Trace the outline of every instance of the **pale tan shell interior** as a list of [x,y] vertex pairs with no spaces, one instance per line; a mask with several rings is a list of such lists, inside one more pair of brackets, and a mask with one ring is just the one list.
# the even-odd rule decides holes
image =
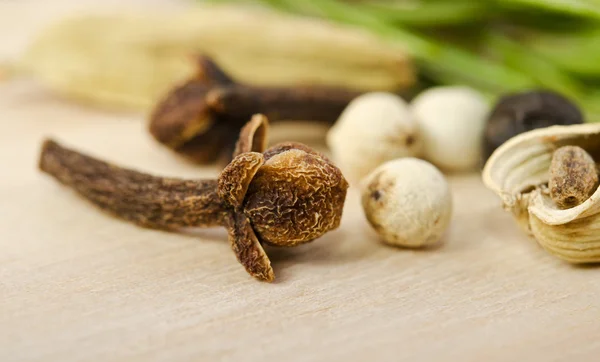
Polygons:
[[533,234],[541,246],[549,252],[563,259],[572,263],[596,263],[600,262],[600,217],[589,217],[581,218],[565,224],[559,225],[549,225],[534,215],[530,216],[530,226]]
[[[511,139],[496,150],[485,165],[483,172],[483,178],[485,185],[499,195],[507,208],[512,209],[513,213],[520,214],[524,212],[523,208],[528,207],[529,212],[548,225],[558,225],[563,224],[598,213],[600,209],[600,189],[595,192],[588,200],[576,207],[564,210],[558,209],[548,195],[540,191],[541,187],[547,185],[549,178],[549,171],[552,155],[555,149],[567,145],[577,145],[588,151],[596,161],[600,163],[600,124],[582,124],[584,125],[558,126],[535,130],[521,134]],[[521,202],[529,192],[528,203]]]

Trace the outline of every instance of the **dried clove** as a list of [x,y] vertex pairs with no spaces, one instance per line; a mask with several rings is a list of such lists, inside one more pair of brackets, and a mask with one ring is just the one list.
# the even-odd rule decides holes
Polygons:
[[483,162],[485,162],[497,148],[514,136],[534,129],[543,128],[555,125],[570,125],[583,123],[583,116],[580,110],[572,101],[557,93],[545,90],[538,90],[506,95],[499,100],[488,118],[484,135],[483,150],[484,148]]
[[261,244],[281,246],[294,246],[311,241],[339,227],[348,184],[340,171],[326,157],[299,143],[286,143],[273,146],[265,151],[268,128],[267,118],[256,114],[242,129],[235,145],[234,159],[224,169],[216,180],[190,180],[158,177],[119,167],[66,148],[51,140],[44,141],[38,168],[74,190],[105,211],[143,227],[174,231],[187,227],[205,227],[222,226],[228,229],[231,246],[238,260],[252,277],[269,282],[275,280],[270,261]]
[[292,88],[258,87],[237,83],[221,69],[208,57],[202,56],[197,59],[197,73],[193,78],[181,85],[176,87],[157,104],[150,117],[149,131],[157,141],[198,163],[208,163],[220,160],[230,161],[233,148],[240,130],[248,119],[254,114],[264,114],[273,122],[284,120],[293,120],[323,122],[332,125],[350,101],[361,93],[357,91],[330,87],[298,87]]
[[554,153],[551,161],[549,187],[551,197],[558,207],[562,209],[570,208],[579,205],[589,198],[595,191],[598,186],[599,179],[595,163],[592,157],[583,149],[577,146],[564,146],[557,149]]

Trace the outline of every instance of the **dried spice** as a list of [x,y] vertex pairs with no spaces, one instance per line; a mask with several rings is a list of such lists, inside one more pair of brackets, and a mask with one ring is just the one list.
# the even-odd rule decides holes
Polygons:
[[384,162],[403,157],[415,157],[420,154],[422,143],[417,124],[409,109],[407,102],[396,94],[385,92],[368,92],[352,100],[342,113],[333,127],[328,131],[326,140],[335,162],[342,170],[351,183],[360,180]]
[[570,125],[583,123],[583,116],[581,111],[573,102],[561,95],[551,91],[540,90],[511,94],[507,95],[499,100],[488,119],[484,135],[484,163],[498,147],[511,138],[519,134],[535,129],[558,125]]
[[564,146],[557,149],[553,155],[550,170],[549,188],[551,197],[558,207],[565,209],[579,205],[588,199],[594,192],[597,189],[599,180],[595,162],[591,156],[583,149],[577,146]]
[[368,221],[384,242],[391,245],[406,247],[425,247],[437,244],[450,224],[453,206],[450,188],[442,173],[434,166],[426,161],[409,157],[385,162],[363,180],[361,201],[363,210]]
[[475,89],[464,86],[438,86],[427,89],[412,100],[410,107],[423,141],[423,152],[422,157],[446,172],[462,172],[469,171],[477,167],[482,153],[481,141],[489,111],[489,107],[483,95]]
[[227,165],[216,180],[188,180],[158,177],[118,167],[63,147],[51,140],[45,142],[41,153],[39,167],[62,183],[72,188],[97,206],[121,218],[145,227],[176,231],[181,228],[222,226],[228,228],[230,241],[237,258],[249,274],[260,280],[274,281],[274,274],[262,244],[281,246],[294,246],[311,241],[339,227],[348,184],[340,171],[325,157],[302,144],[288,143],[277,145],[265,151],[268,123],[264,115],[255,115],[241,131],[232,162]]
[[229,163],[239,130],[253,114],[264,114],[273,122],[281,120],[294,120],[324,122],[332,125],[348,103],[360,93],[356,91],[326,87],[296,87],[292,88],[258,87],[237,83],[215,64],[210,58],[203,56],[198,58],[198,67],[196,76],[182,85],[176,87],[159,102],[150,117],[149,131],[157,141],[198,163],[207,163],[222,159]]
[[[511,212],[520,227],[529,235],[533,236],[546,251],[562,259],[572,263],[600,263],[600,190],[596,190],[586,201],[576,207],[565,209],[560,207],[552,200],[549,189],[551,174],[550,170],[554,153],[558,149],[566,145],[580,147],[591,155],[598,155],[600,140],[600,124],[587,123],[567,126],[557,126],[533,130],[519,135],[504,144],[490,157],[483,171],[483,183],[499,197],[505,210]],[[564,164],[564,168],[572,168]],[[553,171],[555,177],[557,172]]]

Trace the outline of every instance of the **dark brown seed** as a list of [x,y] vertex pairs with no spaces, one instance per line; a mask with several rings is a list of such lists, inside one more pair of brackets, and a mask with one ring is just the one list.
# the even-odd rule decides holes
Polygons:
[[574,103],[558,93],[542,90],[511,94],[501,98],[496,105],[489,116],[484,134],[484,148],[483,162],[485,162],[497,148],[514,136],[534,129],[543,128],[555,125],[570,125],[583,123],[583,116],[580,110]]
[[592,157],[582,148],[575,146],[565,146],[558,149],[554,152],[551,164],[549,186],[551,197],[558,207],[562,209],[570,208],[579,205],[585,201],[594,193],[598,186],[599,179],[595,163]]
[[264,115],[256,115],[241,131],[234,158],[216,180],[186,180],[153,176],[115,166],[61,146],[51,140],[44,142],[38,167],[62,183],[74,189],[94,204],[118,217],[145,227],[174,230],[184,227],[200,227],[223,226],[228,228],[231,246],[237,258],[249,274],[260,280],[271,281],[275,278],[269,260],[261,244],[265,243],[282,246],[293,246],[310,241],[339,226],[348,185],[341,173],[330,161],[308,147],[297,143],[284,144],[265,150],[268,122]]

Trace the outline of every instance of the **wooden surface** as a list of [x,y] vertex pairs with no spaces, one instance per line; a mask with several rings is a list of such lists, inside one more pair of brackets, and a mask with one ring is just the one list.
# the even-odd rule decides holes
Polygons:
[[[189,177],[215,176],[217,169],[202,169],[184,162],[157,144],[146,134],[143,117],[103,113],[58,99],[31,82],[0,82],[0,271],[0,361],[401,361],[508,361],[598,361],[600,353],[600,268],[569,266],[546,253],[524,236],[475,174],[451,178],[455,208],[452,224],[442,248],[417,252],[383,246],[368,227],[362,214],[356,190],[350,189],[341,228],[308,245],[292,249],[268,249],[278,279],[274,284],[260,283],[250,278],[236,261],[222,229],[183,235],[141,229],[106,215],[35,169],[41,139],[50,135],[67,144],[119,164],[162,175]],[[27,19],[35,19],[31,3],[23,0],[23,10],[10,1],[0,3],[0,35],[5,55],[21,44]],[[9,22],[18,13],[20,21]]]

